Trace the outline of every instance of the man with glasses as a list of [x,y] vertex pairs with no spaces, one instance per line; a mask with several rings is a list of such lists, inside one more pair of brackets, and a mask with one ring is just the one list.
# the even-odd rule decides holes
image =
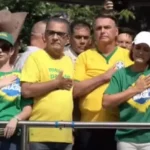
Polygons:
[[88,22],[82,21],[76,21],[72,22],[70,27],[71,29],[70,46],[65,48],[65,55],[70,57],[72,59],[73,63],[75,63],[77,56],[81,53],[89,48],[91,43],[91,28],[90,24],[86,23]]
[[40,21],[34,24],[34,25],[31,31],[30,42],[30,46],[27,47],[26,51],[22,54],[21,55],[17,61],[15,65],[15,69],[22,70],[23,67],[25,62],[31,53],[32,53],[40,49],[44,49],[46,45],[45,38],[44,36],[47,22],[47,20],[44,20]]
[[[22,93],[24,97],[33,97],[34,99],[33,111],[30,120],[35,121],[72,121],[73,100],[72,99],[72,89],[73,65],[71,60],[68,56],[64,56],[64,47],[69,37],[70,30],[68,21],[64,19],[60,18],[51,18],[48,22],[46,29],[45,35],[45,39],[47,44],[45,50],[39,50],[30,55],[23,68],[22,73]],[[67,150],[68,146],[72,143],[72,129],[68,128],[61,128],[63,129],[55,128],[31,128],[29,134],[31,144],[30,145],[30,150]]]

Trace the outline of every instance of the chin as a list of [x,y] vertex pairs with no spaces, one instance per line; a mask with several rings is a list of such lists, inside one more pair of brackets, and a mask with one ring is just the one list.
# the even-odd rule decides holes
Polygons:
[[101,41],[100,39],[100,43],[106,44],[110,42],[110,41],[106,39],[102,39]]

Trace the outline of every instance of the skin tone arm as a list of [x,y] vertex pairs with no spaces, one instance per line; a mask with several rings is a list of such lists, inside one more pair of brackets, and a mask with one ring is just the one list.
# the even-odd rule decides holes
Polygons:
[[120,104],[125,102],[127,101],[134,96],[141,93],[142,92],[147,89],[150,88],[150,76],[146,76],[148,77],[142,78],[141,77],[136,81],[135,85],[136,86],[130,87],[126,90],[122,92],[115,94],[110,95],[106,94],[104,94],[103,99],[103,107],[107,109],[107,108],[111,108],[119,106]]
[[49,93],[49,92],[60,89],[66,90],[70,90],[72,86],[72,80],[70,79],[65,79],[63,76],[63,72],[60,72],[56,79],[51,81],[40,83],[22,83],[22,93],[23,97],[28,98],[33,97],[37,97],[42,96]]
[[73,94],[74,98],[76,98],[84,96],[88,94],[100,86],[110,81],[110,80],[112,76],[116,71],[116,70],[113,66],[112,68],[107,71],[107,72],[103,74],[88,80],[83,81],[79,82],[75,82],[74,85]]
[[25,106],[20,114],[19,114],[10,120],[8,124],[6,126],[4,130],[4,137],[9,138],[15,133],[18,121],[20,121],[27,120],[30,116],[32,112],[32,106],[28,105],[29,106]]

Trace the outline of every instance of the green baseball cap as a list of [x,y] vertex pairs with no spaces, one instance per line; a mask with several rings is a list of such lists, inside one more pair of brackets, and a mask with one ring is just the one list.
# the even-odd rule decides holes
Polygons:
[[13,47],[14,43],[14,39],[12,35],[6,32],[0,32],[0,40],[2,40],[6,41],[12,45]]

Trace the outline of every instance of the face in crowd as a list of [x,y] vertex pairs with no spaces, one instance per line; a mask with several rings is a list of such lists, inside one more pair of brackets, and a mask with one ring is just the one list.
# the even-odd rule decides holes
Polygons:
[[84,51],[88,49],[91,43],[91,32],[89,27],[77,25],[77,26],[74,27],[73,32],[70,39],[70,43],[72,48],[75,52],[77,55],[78,55]]
[[150,48],[147,44],[143,43],[140,44],[134,45],[133,44],[132,53],[132,57],[134,62],[141,64],[147,64],[150,60]]
[[116,41],[116,37],[118,36],[118,29],[116,24],[114,20],[110,18],[99,17],[99,19],[98,17],[95,21],[94,28],[94,34],[96,42],[97,47],[98,46],[102,44],[103,45],[109,44]]
[[0,62],[1,66],[3,64],[9,63],[10,59],[12,56],[14,52],[14,51],[11,44],[10,45],[7,41],[1,40],[0,41]]
[[46,42],[47,43],[46,50],[53,58],[58,59],[62,57],[63,55],[64,48],[68,40],[69,36],[69,26],[66,22],[58,20],[51,20],[50,22],[49,20],[48,26],[47,24],[45,36]]
[[121,47],[126,49],[131,50],[133,38],[132,36],[126,33],[122,33],[118,35],[117,40],[117,45]]

